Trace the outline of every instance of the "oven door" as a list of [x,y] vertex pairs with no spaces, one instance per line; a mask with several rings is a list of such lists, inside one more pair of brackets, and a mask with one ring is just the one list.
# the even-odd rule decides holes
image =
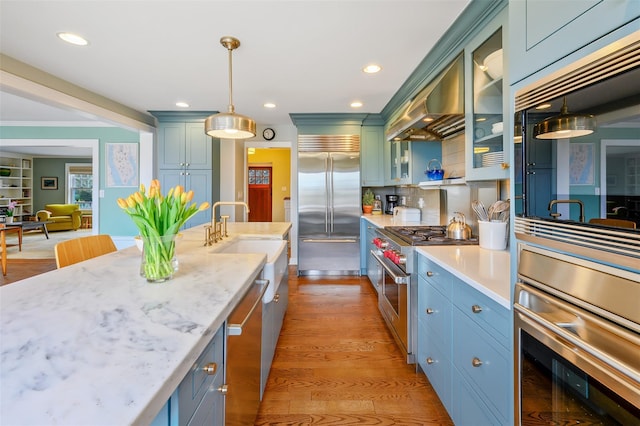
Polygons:
[[406,355],[408,352],[408,287],[410,283],[410,275],[401,270],[400,268],[388,259],[384,258],[380,253],[372,250],[371,253],[381,266],[381,287],[379,298],[379,308],[394,337]]
[[547,424],[640,424],[640,339],[638,334],[559,299],[526,284],[517,283],[514,307],[515,323],[516,421],[518,425],[540,422]]

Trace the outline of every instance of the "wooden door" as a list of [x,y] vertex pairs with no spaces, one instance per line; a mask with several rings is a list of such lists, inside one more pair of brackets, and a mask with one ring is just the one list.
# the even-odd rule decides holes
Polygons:
[[249,222],[272,222],[272,167],[257,167],[251,166],[248,171],[249,175],[248,183],[249,217]]

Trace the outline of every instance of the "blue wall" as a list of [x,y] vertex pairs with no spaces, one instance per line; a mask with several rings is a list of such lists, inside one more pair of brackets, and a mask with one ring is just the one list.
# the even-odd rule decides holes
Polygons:
[[[0,128],[0,140],[5,139],[95,139],[99,140],[99,168],[100,172],[98,184],[100,190],[104,190],[104,196],[99,201],[99,224],[94,223],[94,227],[98,226],[99,233],[118,236],[137,235],[137,229],[131,220],[117,205],[116,200],[121,197],[126,197],[137,190],[137,188],[106,188],[104,151],[106,143],[132,143],[139,144],[139,136],[137,132],[115,127],[24,127],[6,126]],[[139,158],[139,164],[146,162],[152,162],[153,158]],[[38,170],[34,168],[34,177],[38,174]],[[39,181],[34,180],[34,186],[39,185]],[[62,176],[62,184],[64,181],[64,170]],[[59,187],[61,181],[59,176]],[[6,146],[6,150],[11,151]],[[144,182],[148,187],[148,182]]]

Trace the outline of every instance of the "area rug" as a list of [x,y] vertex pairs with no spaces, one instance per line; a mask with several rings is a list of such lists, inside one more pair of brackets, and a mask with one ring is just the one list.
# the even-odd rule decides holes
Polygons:
[[19,251],[17,234],[9,234],[6,239],[7,245],[7,259],[44,259],[55,258],[54,249],[55,244],[61,241],[92,235],[92,229],[80,229],[76,231],[63,231],[49,232],[49,239],[46,238],[43,232],[39,231],[31,231],[23,233],[22,251]]

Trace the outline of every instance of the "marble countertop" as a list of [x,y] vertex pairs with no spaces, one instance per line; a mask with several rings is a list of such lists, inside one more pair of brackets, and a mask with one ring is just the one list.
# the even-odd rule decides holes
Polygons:
[[0,287],[1,362],[0,369],[0,425],[117,425],[150,423],[171,395],[202,351],[253,282],[267,260],[265,254],[216,254],[211,247],[204,247],[204,230],[198,228],[184,232],[176,247],[180,269],[171,281],[152,285],[139,276],[140,252],[133,247]]
[[511,311],[510,293],[511,289],[510,276],[510,254],[508,250],[501,251],[484,249],[478,246],[420,246],[416,248],[417,252],[436,262],[446,270]]
[[394,226],[417,225],[421,225],[421,222],[411,222],[403,221],[396,219],[394,215],[390,215],[384,214],[376,215],[370,214],[372,215],[364,215],[360,216],[377,227]]

